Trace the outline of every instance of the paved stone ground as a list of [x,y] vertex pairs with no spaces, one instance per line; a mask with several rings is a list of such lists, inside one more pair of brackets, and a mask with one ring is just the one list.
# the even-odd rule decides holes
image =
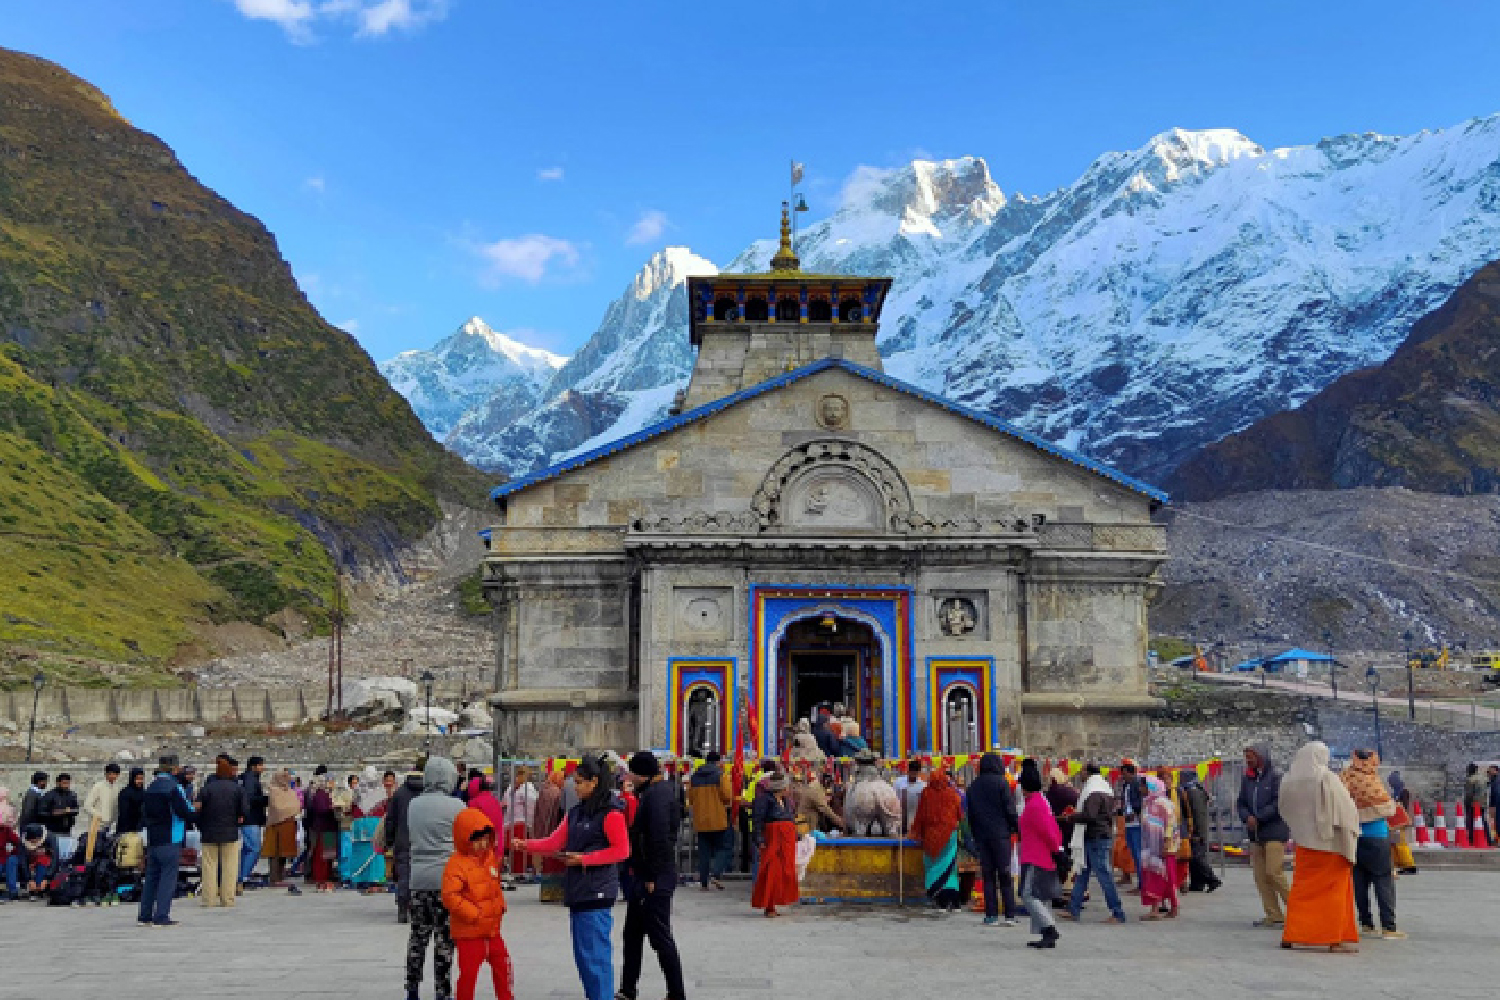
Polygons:
[[[859,911],[806,907],[777,922],[750,912],[743,883],[721,894],[681,891],[675,923],[692,997],[746,1000],[833,994],[868,1000],[956,1000],[1030,991],[1033,996],[1231,998],[1441,996],[1446,1000],[1494,998],[1500,977],[1500,951],[1494,948],[1500,875],[1434,871],[1399,880],[1399,915],[1412,940],[1367,942],[1358,956],[1282,951],[1276,934],[1249,928],[1258,908],[1248,870],[1229,870],[1227,887],[1210,896],[1190,895],[1180,921],[1105,927],[1096,906],[1083,925],[1063,924],[1063,943],[1052,953],[1025,949],[1026,929],[983,928],[971,913],[947,918],[919,911]],[[179,927],[140,929],[130,907],[70,910],[21,903],[0,906],[0,997],[30,1000],[203,998],[400,997],[405,928],[395,925],[390,897],[288,895],[260,890],[232,910],[203,910],[192,900],[178,900]],[[564,910],[535,902],[534,888],[514,892],[505,934],[515,960],[518,1000],[578,1000],[582,995],[571,961]],[[655,1000],[664,990],[649,949],[641,997]],[[421,995],[432,996],[430,975]],[[491,996],[483,979],[478,997]]]

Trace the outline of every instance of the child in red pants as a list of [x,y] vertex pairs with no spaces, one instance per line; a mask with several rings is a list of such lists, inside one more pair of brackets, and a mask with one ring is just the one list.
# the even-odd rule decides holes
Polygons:
[[513,1000],[512,968],[507,950],[500,934],[502,918],[507,908],[496,861],[496,833],[490,820],[478,809],[466,808],[454,820],[454,853],[445,865],[442,886],[442,901],[449,914],[449,927],[457,952],[459,971],[456,1000],[473,1000],[480,967],[486,961],[490,962],[496,1000]]

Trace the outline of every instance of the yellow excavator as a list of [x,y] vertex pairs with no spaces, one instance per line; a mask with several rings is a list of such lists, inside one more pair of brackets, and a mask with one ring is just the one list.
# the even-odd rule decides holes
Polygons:
[[1440,649],[1427,649],[1412,651],[1410,655],[1409,666],[1414,669],[1428,669],[1447,670],[1450,664],[1451,652],[1445,642]]

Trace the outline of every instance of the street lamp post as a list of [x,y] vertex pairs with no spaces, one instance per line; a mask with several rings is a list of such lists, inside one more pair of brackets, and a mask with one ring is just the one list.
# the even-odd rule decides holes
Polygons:
[[1409,719],[1415,722],[1414,689],[1414,673],[1412,664],[1411,647],[1414,635],[1409,630],[1403,633],[1403,638],[1406,658],[1405,665],[1408,676],[1408,697]]
[[1378,670],[1372,665],[1366,670],[1366,679],[1370,687],[1374,720],[1376,747],[1377,754],[1383,757],[1379,705],[1377,696],[1380,684],[1380,676]]
[[432,728],[431,710],[432,706],[432,689],[435,678],[430,670],[425,670],[420,678],[425,688],[426,714],[426,738],[424,744],[424,750],[430,751]]
[[1328,650],[1329,660],[1330,680],[1332,691],[1332,696],[1335,701],[1338,697],[1337,674],[1338,666],[1334,654],[1333,635],[1331,630],[1324,630],[1323,637]]
[[39,670],[33,676],[32,681],[34,690],[33,709],[30,720],[26,756],[26,763],[32,763],[34,738],[40,691],[44,688],[46,678],[43,672]]

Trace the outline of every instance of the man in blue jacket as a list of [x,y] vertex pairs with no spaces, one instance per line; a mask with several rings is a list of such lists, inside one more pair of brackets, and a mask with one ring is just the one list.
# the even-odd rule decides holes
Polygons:
[[143,809],[147,847],[145,879],[141,892],[138,923],[159,926],[170,926],[178,923],[169,916],[175,892],[180,859],[188,823],[195,819],[195,811],[178,779],[179,764],[175,755],[161,756],[153,781],[145,789]]

